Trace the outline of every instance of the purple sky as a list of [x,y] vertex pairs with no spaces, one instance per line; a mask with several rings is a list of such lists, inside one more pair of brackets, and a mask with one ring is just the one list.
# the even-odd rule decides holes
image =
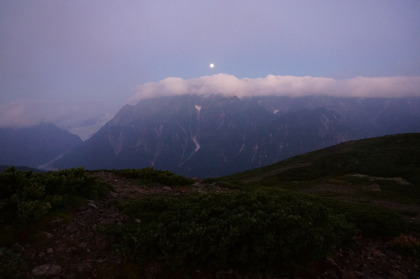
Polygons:
[[[84,0],[60,1],[54,0],[20,1],[0,0],[0,126],[15,125],[43,119],[73,130],[85,118],[91,117],[107,119],[148,84],[161,84],[165,78],[174,77],[186,80],[196,80],[200,77],[222,73],[224,77],[257,79],[269,76],[306,76],[348,80],[361,76],[367,77],[420,76],[420,0],[402,0],[295,1],[205,0],[177,1],[128,1]],[[215,64],[215,69],[208,68],[211,62]]]

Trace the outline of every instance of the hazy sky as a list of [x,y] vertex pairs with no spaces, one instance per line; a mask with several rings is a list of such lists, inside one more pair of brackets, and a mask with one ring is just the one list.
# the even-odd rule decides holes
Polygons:
[[[335,84],[350,83],[357,77],[403,77],[397,84],[405,84],[405,77],[420,77],[420,0],[357,0],[283,1],[219,0],[163,1],[52,0],[20,1],[0,0],[0,125],[17,125],[21,122],[44,120],[70,127],[73,122],[105,112],[114,113],[129,100],[133,100],[149,85],[167,83],[169,77],[200,82],[204,76],[215,75],[211,82],[227,78],[233,80],[256,79],[277,76],[325,78]],[[212,70],[209,66],[210,62],[216,64]],[[416,87],[419,81],[411,80]]]

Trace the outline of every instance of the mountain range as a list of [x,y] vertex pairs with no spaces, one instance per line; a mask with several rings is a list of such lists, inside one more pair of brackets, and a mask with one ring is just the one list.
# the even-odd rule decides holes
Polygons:
[[420,132],[420,98],[343,98],[323,96],[295,97],[263,97],[243,98],[214,95],[208,96],[185,95],[181,96],[161,97],[141,100],[135,105],[127,105],[118,112],[116,116],[90,138],[50,165],[55,168],[65,168],[83,166],[89,169],[110,169],[154,167],[158,169],[167,169],[186,176],[211,177],[226,175],[271,164],[296,155],[355,139],[400,133]]

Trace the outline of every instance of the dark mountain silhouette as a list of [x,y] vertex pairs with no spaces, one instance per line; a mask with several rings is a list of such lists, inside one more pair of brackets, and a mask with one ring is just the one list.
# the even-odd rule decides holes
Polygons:
[[14,166],[0,165],[0,172],[4,171],[12,167],[13,167],[17,170],[26,172],[27,171],[31,171],[37,173],[41,172],[45,172],[45,171],[38,169],[33,168],[24,166]]
[[42,123],[35,126],[23,128],[0,128],[0,161],[2,165],[8,165],[25,166],[35,168],[39,168],[62,155],[82,143],[79,137],[59,128],[52,124],[46,123]]

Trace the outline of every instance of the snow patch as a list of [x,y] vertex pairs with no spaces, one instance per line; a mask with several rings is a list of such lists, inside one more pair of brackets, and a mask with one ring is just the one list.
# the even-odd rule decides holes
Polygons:
[[195,148],[194,153],[198,151],[200,149],[200,145],[196,137],[197,136],[193,136],[191,139],[195,145]]
[[242,152],[245,146],[245,144],[242,144],[238,153],[239,154]]

